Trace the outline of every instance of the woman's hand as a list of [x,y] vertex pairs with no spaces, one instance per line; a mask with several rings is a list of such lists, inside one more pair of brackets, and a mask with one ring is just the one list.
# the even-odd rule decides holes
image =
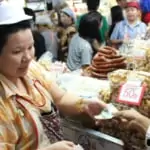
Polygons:
[[58,142],[54,144],[53,144],[47,148],[42,150],[74,150],[75,144],[73,142],[65,141],[60,141],[62,142]]
[[101,111],[108,105],[102,101],[98,100],[99,99],[93,100],[94,99],[90,100],[84,100],[83,111],[88,114],[88,115],[94,119],[94,115],[95,116],[101,113]]
[[150,119],[140,114],[140,113],[133,109],[129,110],[121,111],[115,114],[115,117],[121,119],[119,120],[123,121],[127,123],[127,128],[133,130],[131,129],[139,131],[145,135],[149,126],[150,126]]

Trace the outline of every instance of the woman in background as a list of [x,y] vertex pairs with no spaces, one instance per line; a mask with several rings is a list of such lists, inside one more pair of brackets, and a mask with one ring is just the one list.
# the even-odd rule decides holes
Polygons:
[[40,15],[36,17],[36,25],[38,30],[44,38],[45,42],[46,51],[49,51],[52,55],[53,58],[51,59],[54,61],[58,59],[58,42],[56,32],[55,32],[51,29],[50,28],[52,25],[52,23],[48,15],[46,14],[42,14],[44,15]]
[[72,37],[76,32],[75,24],[76,18],[76,17],[73,11],[68,7],[65,8],[63,8],[60,12],[60,24],[57,29],[57,37],[59,41],[58,59],[59,61],[66,62],[67,60],[68,52],[68,48],[70,41]]
[[112,24],[110,27],[108,34],[108,44],[111,45],[111,43],[109,41],[110,37],[113,32],[114,28],[115,28],[116,24],[123,20],[124,20],[123,12],[121,7],[119,6],[115,6],[111,8],[111,12]]
[[68,68],[72,71],[79,69],[84,69],[91,64],[91,61],[93,56],[96,52],[98,49],[95,48],[97,48],[96,46],[97,44],[99,49],[100,41],[101,41],[101,37],[99,33],[99,29],[101,25],[102,21],[102,18],[99,12],[93,11],[94,12],[89,12],[89,13],[85,15],[81,18],[79,27],[78,32],[72,39],[69,46],[69,52],[68,56],[67,63]]
[[[99,32],[101,39],[102,40],[98,42],[101,42],[103,44],[105,44],[107,35],[108,33],[109,26],[108,25],[106,18],[100,14],[102,18],[102,23],[100,27],[99,28]],[[86,0],[87,8],[88,8],[88,12],[90,12],[97,11],[99,13],[97,10],[98,10],[100,4],[100,0]],[[83,17],[88,13],[84,14],[78,17],[76,24],[77,28],[79,28],[80,21],[82,17]],[[111,2],[113,0],[109,1]]]
[[136,2],[129,2],[127,3],[126,12],[126,19],[118,23],[115,27],[110,38],[111,39],[111,43],[115,46],[114,47],[120,48],[120,47],[124,42],[128,42],[130,40],[137,38],[137,37],[145,34],[146,32],[146,28],[147,28],[145,24],[139,20],[139,13],[140,7],[138,3]]

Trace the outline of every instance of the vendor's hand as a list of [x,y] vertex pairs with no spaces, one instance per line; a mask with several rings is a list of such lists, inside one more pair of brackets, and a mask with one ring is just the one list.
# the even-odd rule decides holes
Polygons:
[[75,144],[73,142],[65,141],[60,141],[62,142],[58,142],[53,144],[49,147],[45,150],[74,150]]
[[129,110],[121,111],[115,114],[115,117],[119,118],[120,120],[125,122],[126,124],[127,122],[127,128],[139,131],[139,129],[141,133],[145,134],[150,124],[150,119],[140,114],[140,113],[133,109]]
[[84,108],[83,108],[85,113],[86,113],[91,117],[94,119],[94,116],[100,114],[103,109],[108,105],[102,101],[101,101],[97,99],[95,100],[85,100],[84,104]]

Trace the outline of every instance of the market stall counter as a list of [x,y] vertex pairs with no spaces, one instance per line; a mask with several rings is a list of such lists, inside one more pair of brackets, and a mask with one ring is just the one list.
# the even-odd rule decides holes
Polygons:
[[[100,80],[95,78],[81,76],[82,72],[81,70],[73,72],[64,73],[65,65],[59,63],[54,65],[50,63],[51,69],[51,74],[56,74],[55,78],[60,87],[67,91],[72,92],[76,94],[82,98],[85,98],[90,100],[95,99],[101,99],[107,103],[111,103],[119,110],[129,109],[132,108],[136,109],[149,118],[150,111],[149,106],[150,73],[139,71],[121,70],[117,70],[108,74],[108,79],[104,80]],[[96,127],[94,120],[89,119],[87,116],[83,115],[84,116],[76,116],[71,118],[69,117],[62,117],[62,122],[65,138],[73,141],[82,145],[85,150],[108,150],[112,149],[117,150],[146,150],[145,143],[145,135],[138,133],[133,130],[127,130],[125,122],[122,124],[113,118],[105,119],[102,120],[100,126]],[[119,93],[123,85],[128,83],[133,84],[136,88],[142,90],[138,92],[141,93],[139,101],[134,102],[134,105],[129,104],[125,103],[121,103],[118,100]],[[47,60],[45,63],[40,63],[43,65],[47,64]],[[64,68],[62,71],[62,67]]]

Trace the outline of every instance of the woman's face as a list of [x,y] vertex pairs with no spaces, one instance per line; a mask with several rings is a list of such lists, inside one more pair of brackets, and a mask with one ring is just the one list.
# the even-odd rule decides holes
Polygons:
[[129,8],[126,8],[127,19],[130,21],[134,21],[138,19],[139,15],[139,12],[137,8],[131,7],[127,7]]
[[14,78],[23,77],[27,73],[29,65],[31,61],[34,57],[34,43],[31,30],[29,29],[25,29],[27,30],[21,30],[17,32],[10,35],[9,36],[7,41],[1,52],[0,57],[0,72],[4,74],[5,76]]
[[72,18],[67,15],[66,14],[62,12],[61,15],[61,22],[64,26],[68,26],[73,24],[72,19]]

